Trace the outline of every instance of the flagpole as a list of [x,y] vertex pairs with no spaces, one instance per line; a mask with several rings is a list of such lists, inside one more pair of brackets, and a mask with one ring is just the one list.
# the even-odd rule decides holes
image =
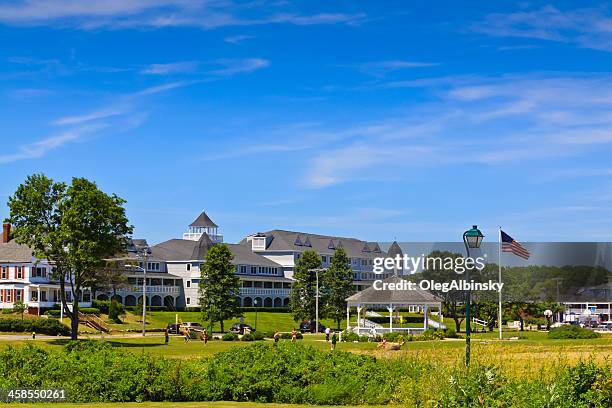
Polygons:
[[[502,292],[500,286],[499,293],[499,303],[498,318],[499,336],[500,341],[503,339],[502,328]],[[501,252],[502,252],[501,248],[502,244],[501,234],[502,230],[500,225],[499,230],[499,248],[498,246],[499,260],[498,264],[499,272],[499,283],[501,284],[502,279],[501,256]]]

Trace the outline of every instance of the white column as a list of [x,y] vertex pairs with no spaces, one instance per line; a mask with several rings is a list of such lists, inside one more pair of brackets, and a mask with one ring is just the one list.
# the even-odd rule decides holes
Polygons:
[[429,318],[428,314],[429,310],[428,306],[425,306],[424,309],[424,329],[427,330],[428,328],[428,322]]
[[361,305],[357,305],[357,325],[358,331],[359,333],[359,329],[361,326],[360,314],[361,312]]
[[388,308],[389,314],[389,332],[392,332],[393,326],[393,306],[391,303]]
[[347,313],[346,317],[347,323],[347,332],[350,328],[350,306],[347,305]]

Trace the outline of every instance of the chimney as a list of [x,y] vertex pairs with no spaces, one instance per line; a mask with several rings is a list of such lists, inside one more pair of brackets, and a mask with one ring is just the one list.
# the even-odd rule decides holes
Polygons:
[[10,232],[11,226],[9,223],[4,223],[3,226],[2,239],[2,243],[8,243],[9,241]]

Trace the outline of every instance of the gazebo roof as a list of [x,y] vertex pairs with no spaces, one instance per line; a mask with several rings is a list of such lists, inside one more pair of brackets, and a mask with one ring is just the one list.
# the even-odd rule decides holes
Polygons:
[[[364,290],[353,295],[346,299],[349,306],[364,304],[379,304],[408,305],[438,305],[443,301],[431,293],[427,291],[416,288],[413,290],[377,290],[372,286]],[[394,276],[383,280],[384,283],[398,283],[404,280],[402,277]]]
[[188,226],[191,227],[203,227],[216,228],[218,227],[203,210],[202,213]]

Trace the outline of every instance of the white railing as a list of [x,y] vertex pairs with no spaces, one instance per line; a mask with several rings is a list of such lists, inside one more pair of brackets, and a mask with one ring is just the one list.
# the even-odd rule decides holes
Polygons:
[[[146,289],[147,293],[157,293],[176,294],[180,294],[180,287],[176,286],[149,285],[147,285]],[[116,291],[119,292],[125,292],[138,293],[142,293],[143,287],[141,286],[131,286],[129,287],[121,288]]]
[[[184,233],[183,236],[183,240],[185,240],[198,241],[201,237],[204,234],[200,233]],[[210,239],[214,243],[222,243],[223,241],[223,236],[221,235],[214,235],[208,234]]]
[[243,286],[240,290],[241,295],[259,295],[282,296],[288,296],[290,292],[290,289],[284,288],[244,288]]
[[[422,334],[425,330],[425,328],[393,328],[391,329],[387,327],[381,328],[374,328],[376,334],[380,335],[391,332],[395,332],[405,334],[416,334],[414,335]],[[353,327],[352,331],[360,335],[370,335],[372,331],[372,328],[362,327]]]

